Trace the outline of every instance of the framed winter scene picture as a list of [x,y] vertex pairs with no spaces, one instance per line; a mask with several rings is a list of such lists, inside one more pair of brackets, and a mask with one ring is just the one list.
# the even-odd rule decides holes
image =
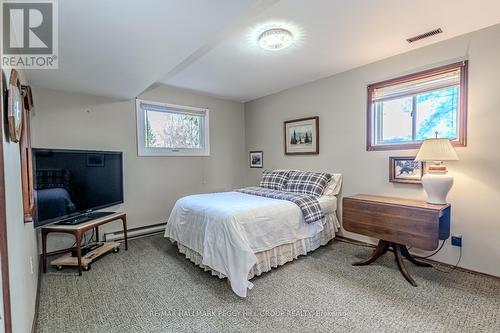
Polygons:
[[284,147],[286,155],[296,155],[319,154],[319,117],[315,117],[305,118],[287,121],[284,122]]
[[416,161],[414,156],[412,157],[389,157],[389,178],[390,182],[398,183],[421,184],[421,179],[425,172],[425,162]]
[[263,168],[263,152],[261,151],[250,151],[249,155],[250,167],[251,168]]

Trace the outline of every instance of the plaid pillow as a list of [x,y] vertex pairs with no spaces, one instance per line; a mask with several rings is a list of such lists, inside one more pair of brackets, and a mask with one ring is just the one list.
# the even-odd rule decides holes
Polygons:
[[260,187],[276,190],[283,190],[286,184],[288,177],[291,171],[287,170],[275,170],[267,171],[267,170],[263,172],[262,179],[260,183]]
[[294,171],[296,172],[291,172],[284,188],[285,191],[312,195],[317,197],[322,195],[324,190],[332,176],[326,173],[316,173],[310,172]]

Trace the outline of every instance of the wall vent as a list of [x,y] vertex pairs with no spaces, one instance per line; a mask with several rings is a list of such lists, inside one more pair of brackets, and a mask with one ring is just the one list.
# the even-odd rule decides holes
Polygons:
[[415,36],[407,39],[405,40],[409,43],[411,43],[430,37],[439,34],[443,32],[441,28],[439,28],[434,30]]

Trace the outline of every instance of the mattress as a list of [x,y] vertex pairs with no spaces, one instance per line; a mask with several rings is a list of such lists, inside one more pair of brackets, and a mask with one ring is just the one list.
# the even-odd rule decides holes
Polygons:
[[[316,235],[289,243],[278,246],[266,251],[255,253],[257,261],[248,273],[248,280],[253,278],[296,259],[302,255],[306,255],[320,247],[326,245],[334,238],[340,227],[340,224],[335,212],[334,213],[326,214],[323,220],[324,229]],[[203,259],[200,254],[179,243],[176,243],[180,253],[184,254],[187,259],[211,274],[222,279],[227,277],[225,275],[203,264]]]
[[[324,230],[324,221],[320,220],[309,224],[305,223],[301,210],[298,206],[288,201],[262,197],[236,192],[223,192],[188,196],[178,200],[172,211],[165,230],[165,237],[174,241],[199,254],[202,259],[202,264],[228,277],[234,292],[243,298],[253,286],[247,277],[251,269],[257,262],[256,253],[267,251],[279,246],[312,237]],[[336,197],[330,196],[320,200],[325,210],[332,210],[336,205]]]
[[337,197],[333,196],[322,196],[318,198],[318,200],[319,204],[324,214],[334,213],[337,209]]

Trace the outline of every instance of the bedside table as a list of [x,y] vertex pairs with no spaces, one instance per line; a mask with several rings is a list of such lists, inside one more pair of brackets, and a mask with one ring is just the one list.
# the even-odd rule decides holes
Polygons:
[[433,205],[422,201],[389,197],[359,194],[354,196],[343,198],[343,226],[345,230],[375,238],[380,240],[371,257],[363,261],[354,263],[355,266],[368,265],[387,252],[389,246],[393,248],[397,265],[405,279],[414,286],[418,286],[407,270],[403,261],[403,257],[414,264],[420,266],[430,267],[433,265],[415,260],[408,251],[407,246],[431,251],[437,248],[440,240],[446,240],[450,234],[450,218],[451,208],[450,204],[442,205]]

